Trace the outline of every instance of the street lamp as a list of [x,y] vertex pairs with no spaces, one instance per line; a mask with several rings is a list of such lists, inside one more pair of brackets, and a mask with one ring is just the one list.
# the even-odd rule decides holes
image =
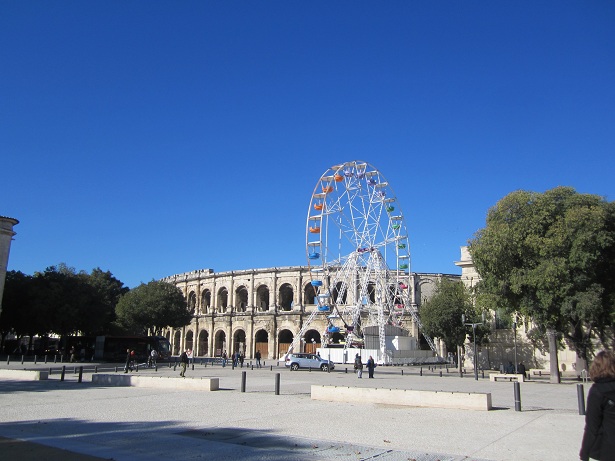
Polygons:
[[476,335],[476,327],[483,324],[484,320],[484,311],[483,313],[483,322],[475,323],[466,323],[465,320],[465,314],[462,314],[462,321],[464,325],[468,326],[472,326],[473,331],[474,353],[474,370],[475,380],[478,380],[477,354]]

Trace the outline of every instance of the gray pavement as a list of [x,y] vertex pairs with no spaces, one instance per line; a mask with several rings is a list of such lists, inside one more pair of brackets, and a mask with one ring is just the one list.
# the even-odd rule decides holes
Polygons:
[[[121,461],[167,460],[326,460],[340,457],[350,460],[442,460],[577,460],[585,419],[578,414],[577,383],[572,381],[557,385],[549,384],[545,378],[520,384],[522,411],[515,411],[513,384],[503,382],[491,383],[487,377],[475,381],[472,374],[461,378],[454,373],[423,371],[423,377],[415,367],[377,367],[374,379],[359,379],[343,364],[331,373],[304,370],[292,372],[282,367],[236,369],[197,365],[184,378],[219,377],[221,390],[212,392],[173,390],[94,386],[87,368],[80,384],[70,365],[63,382],[55,370],[48,381],[20,381],[0,380],[0,436],[13,443],[13,450],[24,447],[16,459],[1,449],[0,459],[37,460],[50,459],[31,447],[67,450],[59,460],[74,461],[101,459]],[[491,392],[494,408],[492,412],[313,401],[310,397],[311,384],[468,392]],[[163,364],[157,370],[141,369],[138,374],[170,376],[180,381],[179,372]],[[30,369],[37,368],[46,370],[54,364],[0,364],[0,368]],[[275,373],[280,373],[280,395],[275,395]],[[246,373],[246,393],[240,392],[242,371]]]

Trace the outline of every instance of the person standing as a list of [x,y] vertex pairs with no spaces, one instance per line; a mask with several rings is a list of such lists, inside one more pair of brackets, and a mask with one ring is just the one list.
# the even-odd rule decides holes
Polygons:
[[180,356],[180,363],[182,370],[180,373],[180,377],[185,377],[186,368],[187,368],[189,361],[187,351],[186,349]]
[[222,355],[222,366],[224,367],[226,366],[227,358],[227,353],[225,349]]
[[243,367],[245,356],[242,350],[240,353],[239,351],[239,357],[240,367],[243,368]]
[[373,378],[374,368],[375,370],[376,365],[372,356],[370,356],[366,364],[368,371],[368,378]]
[[357,373],[358,378],[362,378],[363,363],[362,362],[360,355],[357,353],[355,357],[354,365],[354,369],[358,372]]
[[261,368],[261,355],[260,351],[257,350],[255,354],[255,356],[257,368]]
[[615,354],[610,351],[601,351],[596,356],[589,369],[590,376],[594,383],[588,392],[584,434],[579,456],[582,461],[587,461],[591,458],[602,461],[615,461]]
[[157,363],[158,353],[156,349],[152,349],[150,355],[149,366],[153,368],[154,367],[155,367]]

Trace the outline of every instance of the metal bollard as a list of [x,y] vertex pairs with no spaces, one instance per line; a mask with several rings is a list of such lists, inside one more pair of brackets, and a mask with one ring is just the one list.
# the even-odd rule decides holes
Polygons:
[[81,366],[79,367],[79,371],[78,382],[80,383],[82,382],[83,368],[83,366]]
[[135,370],[138,374],[139,369],[139,365],[137,363],[135,366]]
[[65,372],[66,366],[63,366],[62,368],[61,375],[61,379],[59,380],[64,381],[65,376]]
[[25,356],[23,355],[22,354],[21,364],[25,363],[24,362],[24,360]]
[[75,366],[74,365],[73,374],[76,374],[77,372],[77,367]]
[[246,391],[246,374],[248,374],[244,371],[242,371],[241,391],[241,392],[245,393]]
[[251,370],[255,369],[254,368],[252,364],[251,366]]
[[481,370],[482,374],[482,378],[486,377],[484,375],[484,370]]
[[585,401],[584,388],[583,384],[577,384],[577,393],[578,401],[579,415],[584,415],[586,414]]
[[515,407],[515,411],[521,411],[521,401],[520,390],[520,386],[519,382],[515,382],[514,385],[514,391]]
[[275,380],[275,395],[280,395],[280,373],[276,373]]
[[192,371],[194,371],[194,362],[192,365]]
[[45,355],[44,358],[44,363],[47,364],[47,355]]
[[347,366],[345,369],[345,373],[347,374],[348,370]]
[[155,368],[156,373],[158,370],[158,366],[156,363]]
[[118,367],[116,365],[115,369],[115,373],[119,372],[118,371]]
[[54,355],[54,363],[57,363],[57,355]]
[[10,355],[7,355],[7,365],[11,364],[10,363]]
[[443,377],[442,372],[440,369],[439,376],[442,377],[442,375]]
[[404,373],[404,371],[402,368],[401,370],[401,374],[403,377]]
[[34,355],[34,364],[37,364],[37,355]]
[[419,376],[422,376],[423,374],[422,366],[421,368],[420,366]]
[[272,366],[270,366],[270,371],[272,371]]
[[94,369],[94,373],[97,373],[98,371],[98,369],[97,364]]

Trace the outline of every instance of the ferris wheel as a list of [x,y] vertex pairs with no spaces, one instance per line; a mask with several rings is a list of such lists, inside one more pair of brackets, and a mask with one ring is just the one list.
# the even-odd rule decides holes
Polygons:
[[387,326],[402,326],[402,320],[410,314],[420,325],[415,306],[411,305],[410,254],[407,230],[401,208],[386,178],[370,164],[362,161],[352,161],[329,168],[318,180],[311,197],[306,224],[306,250],[312,285],[314,289],[316,308],[305,323],[299,337],[317,315],[326,315],[326,329],[323,333],[323,341],[325,345],[343,336],[345,347],[363,347],[367,331],[373,331],[377,327],[379,349],[384,356],[386,347],[385,339]]

